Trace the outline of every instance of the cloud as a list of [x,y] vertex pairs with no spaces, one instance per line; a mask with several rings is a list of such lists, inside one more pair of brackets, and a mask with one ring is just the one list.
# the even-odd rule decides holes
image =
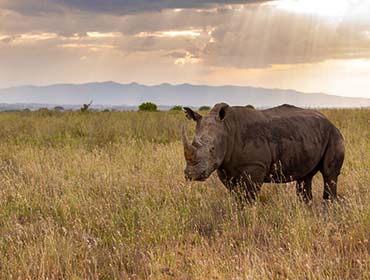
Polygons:
[[[290,65],[313,64],[334,59],[370,58],[370,20],[367,9],[357,7],[351,8],[338,20],[328,19],[320,15],[297,13],[282,9],[277,9],[272,5],[256,4],[264,1],[112,1],[0,0],[0,86],[13,80],[19,83],[30,83],[37,76],[40,83],[60,82],[61,77],[66,81],[82,82],[86,80],[113,80],[136,81],[146,83],[155,83],[167,81],[180,83],[184,81],[207,83],[207,78],[204,73],[210,73],[216,69],[219,75],[215,81],[226,79],[224,73],[228,71],[235,73],[251,73],[255,71],[271,69],[278,65]],[[255,3],[248,5],[230,5],[230,3]],[[278,68],[289,73],[288,68]]]
[[[55,32],[66,36],[70,36],[76,33],[81,34],[88,32],[99,32],[103,33],[114,32],[120,32],[128,35],[130,34],[135,35],[141,32],[153,33],[159,31],[170,31],[202,29],[207,26],[212,26],[221,24],[223,20],[233,14],[232,9],[225,9],[221,7],[213,10],[201,10],[185,9],[180,11],[172,10],[166,10],[159,13],[152,13],[129,15],[123,16],[108,14],[102,14],[82,13],[78,11],[72,10],[65,14],[61,14],[23,15],[11,10],[0,10],[0,33],[13,33],[40,32]],[[93,16],[94,20],[91,20]]]
[[233,19],[216,26],[212,34],[212,38],[202,50],[202,57],[206,63],[213,66],[243,68],[266,68],[276,64],[289,64],[316,63],[331,59],[370,58],[370,26],[370,20],[357,16],[342,18],[337,21],[329,20],[319,15],[293,13],[286,11],[277,11],[268,6],[263,6],[254,10],[246,9],[240,14],[235,14]]
[[97,13],[123,15],[134,14],[146,12],[159,12],[166,9],[194,9],[215,7],[213,6],[217,5],[250,4],[267,2],[272,0],[185,0],[170,0],[172,1],[164,0],[143,0],[139,1],[135,0],[107,0],[103,1],[99,0],[81,0],[77,1],[73,0],[0,0],[0,8],[13,10],[25,14],[61,13],[70,11],[70,9],[77,9],[77,10]]
[[86,32],[87,36],[91,38],[116,38],[121,36],[122,34],[118,32]]
[[0,9],[5,10],[11,10],[26,15],[39,15],[56,13],[60,13],[66,10],[58,1],[50,0],[0,0]]
[[167,31],[147,32],[141,32],[135,35],[135,36],[140,38],[155,37],[163,38],[164,37],[174,38],[179,37],[191,37],[189,38],[199,37],[202,33],[203,30],[199,29],[193,29],[191,30],[171,30]]
[[194,64],[199,63],[201,62],[201,58],[187,51],[175,51],[177,52],[172,52],[165,55],[164,57],[168,57],[173,58],[175,59],[174,64],[177,65]]
[[[370,58],[370,21],[364,9],[350,9],[339,21],[333,22],[317,15],[293,13],[283,9],[275,9],[274,5],[223,5],[242,1],[87,1],[61,1],[43,0],[51,12],[71,6],[68,13],[55,14],[51,15],[46,13],[40,16],[24,15],[8,10],[0,10],[0,44],[8,44],[17,42],[26,44],[41,40],[51,40],[57,46],[68,48],[76,47],[96,50],[107,49],[119,50],[125,55],[146,51],[151,52],[160,51],[190,53],[210,67],[262,68],[277,64],[313,63],[338,58]],[[118,11],[120,6],[139,11],[150,10],[154,2],[160,9],[168,7],[193,8],[158,12],[124,15],[97,13],[102,5]],[[26,10],[28,1],[0,0],[0,3],[17,8],[21,6]],[[93,12],[80,12],[75,9],[85,7]],[[266,1],[247,1],[249,3],[264,2]],[[52,2],[56,6],[52,10]],[[182,55],[183,60],[188,56]]]

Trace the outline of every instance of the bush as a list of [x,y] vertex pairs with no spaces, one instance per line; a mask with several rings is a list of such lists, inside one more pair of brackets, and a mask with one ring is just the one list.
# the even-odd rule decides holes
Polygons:
[[53,108],[53,110],[59,112],[63,112],[64,110],[65,109],[61,106],[57,106]]
[[199,109],[199,111],[207,111],[211,110],[211,107],[207,106],[201,106]]
[[157,105],[153,103],[149,102],[144,102],[146,103],[142,103],[139,107],[139,111],[158,111],[157,109]]
[[181,105],[177,105],[173,107],[169,110],[172,111],[182,111],[183,107]]
[[51,116],[53,115],[53,111],[48,109],[49,108],[43,107],[41,109],[40,107],[37,111],[38,114],[42,116]]

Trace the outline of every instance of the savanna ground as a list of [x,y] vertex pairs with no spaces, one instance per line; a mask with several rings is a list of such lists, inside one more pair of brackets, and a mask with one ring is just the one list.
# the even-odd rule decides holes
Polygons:
[[0,114],[0,279],[253,279],[370,279],[370,110],[322,110],[341,129],[346,141],[346,157],[338,189],[343,202],[327,206],[322,204],[323,185],[318,175],[313,183],[314,201],[309,207],[296,198],[294,184],[282,185],[264,185],[261,195],[254,205],[241,209],[214,174],[205,183],[185,182],[183,176],[184,163],[182,146],[180,142],[180,126],[185,123],[192,129],[193,124],[180,112],[141,113],[137,112],[92,112],[84,114],[77,112],[25,112]]

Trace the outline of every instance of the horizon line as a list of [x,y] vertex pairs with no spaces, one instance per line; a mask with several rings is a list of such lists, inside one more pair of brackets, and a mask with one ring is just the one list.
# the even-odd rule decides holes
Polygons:
[[350,98],[370,100],[370,97],[356,96],[349,96],[339,95],[331,93],[321,92],[310,92],[300,91],[295,89],[289,88],[279,88],[273,87],[271,88],[258,86],[248,85],[238,85],[226,84],[218,85],[206,84],[188,83],[186,82],[177,84],[165,82],[153,84],[147,84],[135,82],[134,81],[125,83],[123,82],[118,82],[111,80],[107,80],[103,81],[96,81],[76,83],[71,83],[67,82],[63,83],[34,84],[29,84],[17,85],[8,87],[0,88],[0,91],[18,88],[27,87],[42,87],[61,86],[65,85],[80,86],[91,84],[105,84],[110,83],[120,85],[136,85],[148,87],[153,87],[166,85],[171,86],[183,86],[185,85],[203,87],[201,86],[208,87],[228,87],[249,88],[253,88],[266,90],[270,90],[289,91],[298,93],[303,94],[319,94],[338,97],[345,98]]

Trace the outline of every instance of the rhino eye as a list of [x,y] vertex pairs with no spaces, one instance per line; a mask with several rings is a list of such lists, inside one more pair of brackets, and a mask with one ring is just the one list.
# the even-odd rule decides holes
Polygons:
[[201,146],[201,144],[199,142],[195,141],[193,142],[193,146],[197,147],[195,148],[200,148]]
[[215,149],[215,147],[211,147],[210,150],[210,152],[213,152]]

